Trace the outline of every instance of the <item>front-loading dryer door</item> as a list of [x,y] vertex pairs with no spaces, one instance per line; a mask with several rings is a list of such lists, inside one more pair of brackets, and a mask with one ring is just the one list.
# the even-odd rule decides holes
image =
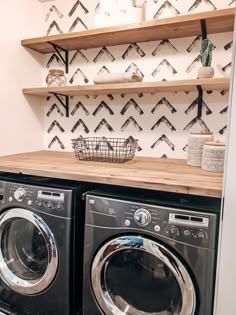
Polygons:
[[12,208],[5,212],[0,217],[0,275],[3,281],[12,289],[20,294],[29,295],[38,294],[50,286],[56,274],[58,266],[58,253],[55,238],[47,225],[39,216],[32,212],[21,208]]
[[93,291],[97,301],[103,312],[107,315],[195,315],[196,303],[196,298],[195,289],[191,278],[186,268],[176,255],[166,247],[146,237],[131,235],[114,238],[108,242],[99,249],[93,261],[91,273],[91,280]]

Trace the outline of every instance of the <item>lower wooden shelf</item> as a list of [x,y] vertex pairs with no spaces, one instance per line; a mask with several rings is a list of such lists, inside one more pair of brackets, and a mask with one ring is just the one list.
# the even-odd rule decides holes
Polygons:
[[170,92],[184,92],[197,91],[197,86],[201,86],[204,91],[211,90],[228,90],[230,85],[230,79],[226,78],[213,78],[211,79],[201,79],[185,80],[171,81],[127,83],[111,84],[85,85],[76,86],[56,87],[26,88],[22,90],[23,94],[27,95],[44,96],[49,96],[53,94],[61,94],[67,96],[99,95],[116,94],[128,94],[147,93]]
[[49,177],[99,183],[141,188],[171,192],[214,197],[222,197],[222,192],[223,174],[207,172],[197,167],[191,167],[186,164],[186,160],[172,159],[166,159],[143,157],[138,157],[130,161],[123,164],[107,163],[78,161],[72,152],[39,151],[0,157],[0,171],[7,172]]

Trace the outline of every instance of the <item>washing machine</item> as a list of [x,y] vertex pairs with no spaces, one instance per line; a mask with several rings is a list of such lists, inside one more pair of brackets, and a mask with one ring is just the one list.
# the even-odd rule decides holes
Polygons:
[[[27,315],[73,315],[79,313],[79,307],[74,298],[76,284],[75,265],[75,211],[82,212],[77,201],[84,187],[71,187],[63,185],[49,179],[16,176],[0,176],[8,180],[0,180],[0,310],[6,314]],[[77,302],[80,295],[77,291]]]
[[[102,193],[91,192],[86,195],[86,211],[84,257],[83,304],[83,315],[213,315],[213,306],[217,244],[218,218],[218,210],[209,206],[208,211],[200,206],[201,202],[200,198],[195,198],[195,204],[182,201],[171,204],[171,196],[164,202],[152,201],[138,202],[114,195],[110,196]],[[137,193],[136,200],[140,197]]]

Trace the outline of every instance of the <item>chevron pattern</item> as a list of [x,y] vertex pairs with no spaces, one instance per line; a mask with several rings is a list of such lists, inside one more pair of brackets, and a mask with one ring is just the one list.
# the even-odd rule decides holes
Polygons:
[[[213,131],[216,137],[221,140],[225,140],[227,130],[228,92],[224,91],[204,92],[203,113],[202,118],[197,118],[197,93],[180,93],[123,95],[109,95],[109,90],[107,96],[87,96],[70,98],[70,117],[66,119],[64,108],[54,97],[48,97],[45,103],[45,143],[48,149],[72,151],[71,139],[80,135],[85,136],[127,137],[131,135],[139,141],[139,151],[136,155],[176,158],[186,158],[188,132],[204,129]],[[127,45],[81,50],[70,52],[70,71],[67,77],[68,84],[79,85],[92,84],[94,75],[104,73],[138,71],[145,81],[176,80],[196,78],[198,69],[201,65],[200,53],[201,36],[178,39],[169,39],[147,43],[134,43]],[[67,1],[55,0],[52,6],[50,2],[44,4],[44,20],[45,34],[50,35],[66,32],[73,32],[93,28],[93,18],[99,4],[98,0]],[[190,0],[186,1],[180,0],[146,0],[148,8],[153,14],[152,18],[156,19],[168,17],[226,8],[235,6],[235,1],[229,0]],[[213,54],[213,65],[216,77],[230,76],[233,39],[232,33],[209,35],[215,47]],[[45,78],[49,69],[56,68],[65,69],[55,53],[46,56],[45,67]]]

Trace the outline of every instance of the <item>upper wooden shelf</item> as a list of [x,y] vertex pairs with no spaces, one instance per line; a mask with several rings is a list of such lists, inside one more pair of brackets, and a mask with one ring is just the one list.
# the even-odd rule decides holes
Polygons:
[[166,92],[197,91],[197,86],[201,86],[203,90],[229,90],[230,80],[227,78],[214,78],[212,79],[200,79],[188,80],[170,81],[148,82],[127,83],[111,84],[88,85],[59,87],[55,87],[51,88],[50,87],[36,88],[27,88],[23,89],[23,94],[33,95],[40,96],[48,96],[52,95],[52,93],[65,95],[70,96],[97,95],[118,94],[128,94],[147,93]]
[[206,29],[208,34],[219,33],[233,31],[234,25],[235,9],[233,8],[228,9],[206,12],[156,20],[147,21],[139,23],[123,25],[119,26],[88,30],[79,32],[68,33],[28,39],[20,41],[22,45],[44,54],[54,52],[54,49],[49,42],[53,43],[68,51],[74,50],[107,46],[112,46],[137,42],[147,42],[157,40],[202,35],[201,23],[202,19],[206,21]]

